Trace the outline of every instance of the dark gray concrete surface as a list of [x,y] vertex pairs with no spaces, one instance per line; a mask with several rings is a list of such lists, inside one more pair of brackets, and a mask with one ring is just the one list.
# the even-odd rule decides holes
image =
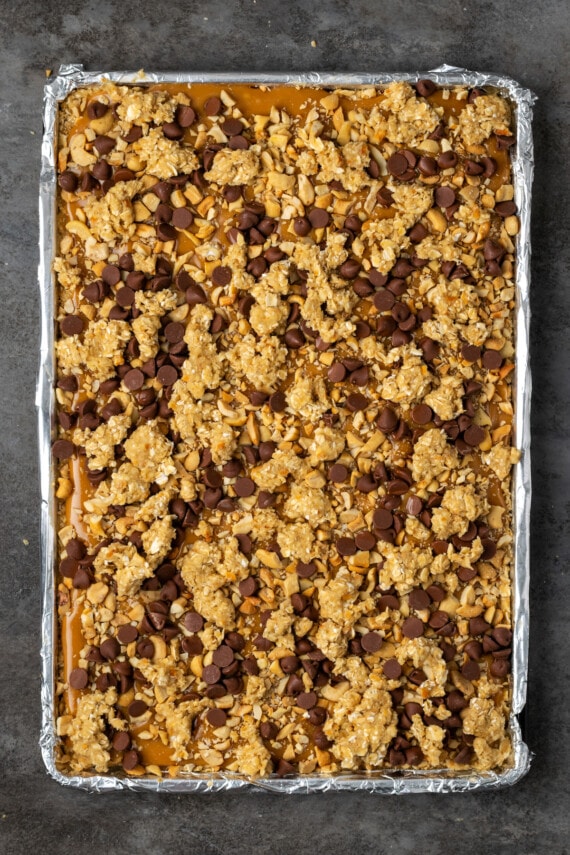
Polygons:
[[[570,33],[568,4],[563,0],[475,1],[465,0],[358,0],[217,0],[190,2],[89,0],[83,3],[0,0],[0,349],[0,455],[3,491],[0,519],[0,852],[9,855],[38,851],[60,855],[94,853],[236,855],[412,853],[472,853],[476,855],[560,855],[570,852],[569,833],[569,603],[568,394],[570,383],[566,327],[570,321],[568,195],[570,150],[568,45]],[[72,60],[92,69],[285,70],[425,70],[444,62],[511,75],[537,92],[535,135],[537,160],[533,216],[533,402],[532,619],[527,739],[536,756],[529,775],[513,789],[496,793],[392,798],[355,794],[282,797],[254,792],[203,796],[186,796],[119,793],[97,796],[65,789],[47,777],[39,753],[40,554],[34,393],[39,331],[37,267],[37,192],[44,70]]]

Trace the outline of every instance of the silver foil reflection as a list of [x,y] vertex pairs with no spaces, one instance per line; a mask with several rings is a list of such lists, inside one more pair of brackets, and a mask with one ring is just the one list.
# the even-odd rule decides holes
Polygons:
[[[525,705],[528,665],[529,601],[529,523],[531,492],[530,465],[530,419],[531,379],[529,362],[530,206],[533,171],[532,110],[535,96],[512,79],[444,65],[426,73],[364,74],[355,73],[247,74],[88,72],[80,65],[64,65],[46,85],[44,101],[44,133],[42,145],[39,206],[40,222],[40,249],[39,280],[42,323],[37,397],[42,509],[41,515],[43,612],[42,639],[42,722],[40,745],[47,772],[61,784],[97,792],[123,789],[184,792],[209,792],[247,787],[289,794],[347,790],[392,794],[427,792],[454,792],[495,789],[515,784],[529,769],[532,756],[522,737],[518,717]],[[283,84],[328,87],[357,87],[387,84],[398,79],[412,83],[427,75],[441,86],[492,87],[509,99],[514,109],[517,142],[512,161],[515,198],[520,218],[520,232],[517,239],[516,375],[515,379],[516,445],[523,453],[514,473],[514,509],[515,565],[513,584],[513,694],[510,724],[514,759],[513,766],[500,773],[457,772],[448,770],[416,770],[287,778],[270,777],[252,782],[229,774],[191,775],[174,779],[131,778],[126,775],[67,776],[56,768],[57,748],[55,678],[57,655],[57,625],[55,572],[56,544],[54,473],[50,452],[52,419],[54,410],[54,326],[55,286],[51,266],[56,253],[56,144],[58,105],[72,90],[108,79],[120,84],[152,84],[161,82]]]

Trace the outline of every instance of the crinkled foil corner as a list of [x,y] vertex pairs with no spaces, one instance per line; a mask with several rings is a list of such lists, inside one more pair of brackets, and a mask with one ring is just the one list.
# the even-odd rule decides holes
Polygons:
[[[305,73],[301,74],[223,73],[203,73],[87,72],[81,64],[63,65],[57,74],[45,86],[39,205],[39,281],[41,312],[40,364],[36,390],[41,488],[42,586],[43,593],[41,702],[42,706],[41,751],[48,773],[61,784],[96,792],[127,789],[160,792],[209,792],[242,788],[292,794],[347,790],[389,794],[491,790],[513,785],[529,771],[532,755],[524,741],[518,718],[525,706],[528,668],[529,606],[529,525],[531,496],[530,431],[531,376],[529,360],[530,290],[530,206],[533,171],[532,108],[536,99],[533,93],[508,77],[471,71],[446,64],[422,73]],[[108,79],[120,84],[151,84],[165,82],[197,83],[201,82],[308,85],[323,87],[385,85],[397,79],[413,83],[426,75],[441,85],[491,86],[508,98],[514,108],[517,142],[512,161],[515,196],[520,218],[520,231],[517,239],[516,306],[515,444],[523,454],[515,469],[513,490],[514,506],[515,562],[513,585],[513,689],[510,731],[513,747],[512,766],[498,773],[451,772],[447,770],[416,770],[278,779],[270,778],[252,781],[229,775],[194,775],[174,779],[136,778],[120,775],[66,776],[57,769],[56,697],[57,615],[54,565],[56,550],[54,471],[50,450],[54,408],[54,322],[55,288],[52,265],[56,252],[56,142],[58,105],[72,90]]]

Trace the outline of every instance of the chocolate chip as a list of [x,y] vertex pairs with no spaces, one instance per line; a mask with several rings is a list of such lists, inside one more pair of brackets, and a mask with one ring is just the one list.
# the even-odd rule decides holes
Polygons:
[[334,362],[330,367],[327,372],[327,376],[330,381],[336,383],[341,382],[345,379],[347,372],[345,366],[339,362]]
[[192,656],[199,655],[203,652],[203,644],[201,640],[198,636],[193,636],[189,637],[186,637],[182,640],[181,645],[182,650],[186,653]]
[[111,178],[113,171],[111,166],[106,160],[100,160],[92,166],[92,174],[97,180],[102,182],[107,180]]
[[429,406],[425,404],[418,404],[412,409],[411,414],[413,420],[416,424],[423,425],[428,424],[432,420],[433,416],[433,412]]
[[222,473],[224,477],[229,478],[234,478],[238,476],[242,468],[240,461],[233,458],[222,466]]
[[423,357],[426,362],[431,362],[438,357],[440,350],[439,343],[428,337],[425,337],[420,343],[420,347],[422,351]]
[[288,761],[281,758],[277,762],[275,770],[276,775],[281,778],[286,776],[291,775],[296,773],[296,769],[294,765]]
[[370,551],[375,547],[376,543],[376,537],[371,532],[367,531],[363,531],[356,534],[355,538],[355,542],[358,550],[365,551]]
[[374,291],[372,286],[368,280],[359,277],[353,281],[352,286],[354,291],[359,297],[364,298],[371,295]]
[[[240,551],[245,555],[250,555],[252,551],[253,545],[250,536],[244,533],[239,533],[235,536],[238,541]],[[218,509],[221,505],[221,502],[218,506]]]
[[363,387],[367,385],[369,381],[369,369],[367,366],[363,366],[353,371],[352,371],[349,378],[351,382],[358,386]]
[[251,478],[245,477],[241,477],[236,480],[234,487],[236,494],[241,498],[248,497],[252,495],[255,491],[256,487],[254,482]]
[[180,208],[176,208],[173,212],[171,221],[173,226],[178,229],[187,230],[192,224],[194,220],[194,216],[188,208],[182,207]]
[[457,165],[458,161],[458,157],[456,153],[450,150],[440,153],[437,159],[437,165],[442,169],[446,169],[453,168]]
[[212,468],[204,469],[204,473],[202,479],[207,486],[216,489],[222,486],[223,481],[221,473],[216,470]]
[[219,728],[224,726],[226,722],[227,718],[226,712],[222,709],[212,708],[207,711],[206,717],[209,724],[214,728]]
[[275,392],[269,396],[269,405],[274,413],[282,413],[286,407],[287,403],[284,392]]
[[120,752],[126,751],[131,743],[130,737],[128,733],[124,731],[119,731],[114,734],[112,741],[112,746],[115,751]]
[[142,658],[152,659],[155,650],[153,642],[149,639],[142,639],[137,643],[136,650],[138,656]]
[[221,671],[219,667],[214,664],[209,665],[204,667],[202,674],[202,678],[208,685],[212,685],[219,682],[221,678]]
[[84,328],[84,320],[78,315],[70,314],[64,317],[60,323],[60,328],[62,333],[69,336],[78,335],[82,333]]
[[456,196],[453,188],[446,186],[437,187],[434,195],[436,204],[440,207],[444,208],[448,208],[454,204],[456,200]]
[[234,653],[231,647],[227,645],[222,645],[213,652],[213,663],[220,668],[224,668],[232,664],[234,660]]
[[422,588],[415,588],[410,592],[408,597],[410,608],[417,610],[423,610],[429,608],[431,602],[429,594]]
[[392,317],[380,317],[377,321],[376,326],[376,330],[378,335],[383,336],[391,336],[396,329],[396,323]]
[[423,636],[424,628],[422,621],[415,617],[411,616],[404,620],[402,627],[402,632],[405,637],[411,639]]
[[408,236],[412,244],[418,244],[425,238],[429,235],[429,231],[424,225],[420,223],[416,223],[408,233]]
[[371,474],[366,474],[359,477],[356,483],[356,487],[360,492],[365,493],[369,493],[377,489],[378,483]]
[[179,140],[183,138],[184,132],[182,128],[178,123],[173,121],[162,124],[162,129],[164,136],[171,140]]
[[305,562],[297,561],[296,571],[297,575],[301,578],[309,578],[313,576],[317,570],[317,565],[313,562],[303,563]]
[[251,576],[246,579],[241,581],[239,584],[239,592],[242,597],[251,597],[255,595],[258,589],[259,585],[258,580],[254,577]]
[[232,275],[232,271],[230,267],[221,265],[215,268],[212,274],[212,280],[215,285],[221,286],[225,286],[231,283]]
[[330,222],[331,218],[329,214],[325,209],[319,208],[313,208],[307,216],[313,229],[325,228]]
[[90,283],[82,290],[82,297],[91,303],[96,303],[101,301],[106,296],[105,292],[107,290],[102,280],[96,280]]
[[392,309],[396,301],[393,293],[385,289],[381,289],[375,294],[373,302],[376,309],[380,312],[388,311]]
[[480,676],[480,667],[477,662],[471,660],[466,661],[461,668],[461,673],[464,678],[470,681],[478,680]]
[[222,498],[222,490],[218,488],[219,489],[207,488],[204,493],[202,499],[206,508],[213,509],[217,507],[218,503]]
[[[377,196],[377,200],[379,204],[383,207],[390,207],[394,201],[393,196],[391,192],[387,187],[383,187],[378,191]],[[407,160],[406,163],[407,166]]]
[[175,112],[175,117],[177,122],[180,127],[185,128],[190,127],[194,122],[196,118],[196,114],[192,107],[187,105],[179,104]]
[[72,670],[69,676],[69,685],[76,690],[82,690],[88,685],[89,679],[88,670],[79,667]]
[[304,691],[304,684],[301,678],[295,674],[292,674],[289,678],[287,682],[285,691],[287,695],[291,696],[295,696]]
[[497,370],[501,367],[503,360],[501,356],[499,351],[489,349],[484,352],[482,359],[483,366],[488,370]]
[[224,316],[218,312],[215,312],[212,321],[210,325],[210,332],[212,335],[216,335],[224,330],[227,326],[227,322]]
[[241,134],[244,128],[244,124],[241,120],[229,117],[221,123],[221,128],[226,136],[229,137],[235,136]]
[[361,269],[361,265],[359,261],[353,258],[349,258],[340,266],[339,271],[340,275],[345,279],[353,279],[357,276]]
[[116,639],[111,637],[102,642],[99,648],[101,655],[107,660],[113,660],[117,658],[121,652],[121,648],[119,643]]
[[512,201],[503,201],[495,205],[494,211],[502,217],[504,218],[516,214],[517,209],[516,204]]
[[285,342],[290,349],[299,349],[307,342],[301,329],[297,327],[292,328],[287,330],[284,336]]
[[272,264],[281,260],[286,257],[285,253],[277,247],[271,247],[264,252],[264,257],[269,264]]
[[156,229],[157,237],[162,241],[166,242],[171,241],[176,239],[177,235],[176,229],[168,223],[162,222],[157,225]]
[[[428,679],[426,674],[423,670],[419,668],[415,668],[409,673],[407,677],[408,681],[417,686],[421,685]],[[439,719],[435,721],[439,724]]]
[[138,631],[136,627],[131,624],[127,624],[120,627],[117,633],[117,637],[121,644],[127,645],[131,643],[137,639],[138,635]]
[[486,434],[485,430],[476,424],[473,424],[468,427],[463,436],[463,438],[466,444],[471,447],[477,447],[486,438]]
[[199,304],[203,304],[207,302],[207,297],[201,286],[196,283],[194,283],[188,287],[185,292],[185,301],[191,306]]
[[144,701],[140,700],[135,700],[131,702],[128,708],[128,713],[130,717],[137,718],[143,715],[148,710],[148,705]]
[[216,96],[211,96],[205,101],[204,106],[204,111],[207,116],[214,116],[218,115],[222,112],[223,106],[221,100]]
[[138,125],[133,124],[127,134],[123,135],[123,140],[129,143],[133,143],[137,141],[142,137],[143,133],[142,127]]
[[421,156],[418,162],[418,169],[421,174],[427,176],[433,176],[437,174],[439,170],[437,162],[434,157],[423,155],[425,156]]
[[399,324],[407,319],[410,315],[410,310],[407,305],[401,302],[395,302],[392,308],[391,313],[395,321]]
[[484,167],[483,177],[488,178],[492,177],[495,173],[497,169],[497,161],[490,157],[482,157],[481,162]]
[[503,678],[510,673],[511,667],[508,659],[501,658],[497,658],[492,661],[489,669],[492,676],[496,677]]
[[145,381],[145,377],[143,373],[140,369],[129,369],[122,379],[124,386],[130,391],[135,391],[142,388]]
[[423,504],[422,500],[418,497],[414,495],[410,495],[406,502],[405,509],[407,514],[411,516],[418,516],[423,509]]
[[261,723],[259,729],[261,737],[265,740],[270,741],[274,741],[279,733],[279,729],[277,725],[272,722],[266,721]]
[[354,555],[357,551],[356,543],[352,538],[348,537],[341,537],[336,540],[336,546],[338,553],[342,556],[349,556]]
[[392,680],[399,679],[402,673],[402,668],[400,664],[397,659],[393,658],[385,661],[383,665],[383,672],[385,677]]
[[77,378],[73,375],[68,375],[66,376],[61,376],[57,381],[57,387],[65,391],[70,392],[74,392],[78,390],[79,386]]
[[416,90],[419,95],[424,97],[428,97],[433,94],[436,90],[436,84],[432,80],[426,79],[419,79],[415,85]]
[[481,175],[484,171],[485,167],[486,166],[468,158],[465,162],[465,171],[467,175]]
[[372,631],[361,636],[360,641],[363,649],[368,653],[375,653],[381,649],[383,642],[382,636],[378,632]]
[[178,377],[178,371],[174,366],[166,364],[159,369],[157,373],[157,380],[164,386],[171,386],[177,381]]
[[365,410],[368,407],[369,403],[368,399],[360,393],[354,393],[346,397],[346,405],[347,409],[351,412],[356,412]]
[[514,135],[495,134],[495,139],[499,150],[505,150],[509,148],[514,145],[516,141]]
[[507,647],[512,643],[513,634],[511,630],[506,627],[497,627],[493,629],[491,634],[493,639],[495,640],[500,647]]
[[264,490],[260,490],[258,494],[258,499],[257,504],[260,509],[264,509],[271,508],[276,504],[277,498],[276,494]]
[[297,696],[296,700],[296,704],[303,709],[309,710],[316,706],[318,700],[317,695],[313,690],[309,692],[300,692]]
[[471,641],[466,644],[464,648],[464,652],[469,656],[469,658],[476,661],[482,658],[483,652],[483,645],[479,642],[475,641]]
[[390,174],[396,177],[403,175],[409,168],[408,160],[406,158],[400,151],[390,156],[387,161],[387,168]]
[[60,460],[70,459],[75,453],[75,445],[70,441],[62,439],[57,439],[52,445],[52,452],[54,457]]
[[187,612],[184,616],[184,625],[189,632],[200,632],[204,627],[204,618],[196,612]]
[[78,184],[78,179],[77,175],[70,170],[64,170],[58,177],[58,183],[61,188],[67,192],[72,193],[76,191]]
[[107,154],[112,151],[118,141],[106,135],[99,135],[94,139],[93,145],[100,157],[101,156]]
[[228,144],[230,149],[237,150],[237,149],[244,150],[248,149],[250,145],[249,140],[245,136],[241,135],[236,135],[230,138]]
[[377,418],[376,423],[380,430],[385,433],[389,433],[395,430],[398,424],[399,420],[398,416],[390,406],[386,406],[381,412]]
[[309,234],[312,228],[310,220],[306,217],[300,217],[295,219],[293,223],[293,227],[295,232],[298,236],[305,236]]
[[124,752],[122,763],[123,769],[126,771],[131,771],[138,766],[140,761],[138,753],[135,749],[131,749]]
[[256,465],[259,459],[259,453],[257,447],[246,445],[242,447],[242,452],[248,464],[252,466]]
[[299,668],[301,663],[300,659],[296,656],[284,656],[280,661],[280,666],[284,673],[289,674],[295,672]]
[[393,525],[394,519],[392,513],[384,508],[375,509],[373,516],[373,527],[381,531],[389,529]]
[[80,190],[83,192],[91,192],[97,187],[97,183],[93,176],[88,172],[84,172],[80,180]]

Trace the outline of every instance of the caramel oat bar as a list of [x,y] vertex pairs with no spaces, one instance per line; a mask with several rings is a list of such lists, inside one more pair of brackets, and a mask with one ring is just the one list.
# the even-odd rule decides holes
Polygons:
[[511,469],[519,456],[511,441],[515,238],[518,228],[508,150],[514,142],[510,104],[492,90],[442,89],[423,81],[357,89],[207,84],[118,86],[108,82],[72,92],[60,107],[58,146],[57,432],[54,438],[59,506],[58,608],[60,621],[58,678],[59,768],[67,774],[150,776],[229,773],[248,778],[383,770],[499,770],[512,762],[509,734],[512,561]]

